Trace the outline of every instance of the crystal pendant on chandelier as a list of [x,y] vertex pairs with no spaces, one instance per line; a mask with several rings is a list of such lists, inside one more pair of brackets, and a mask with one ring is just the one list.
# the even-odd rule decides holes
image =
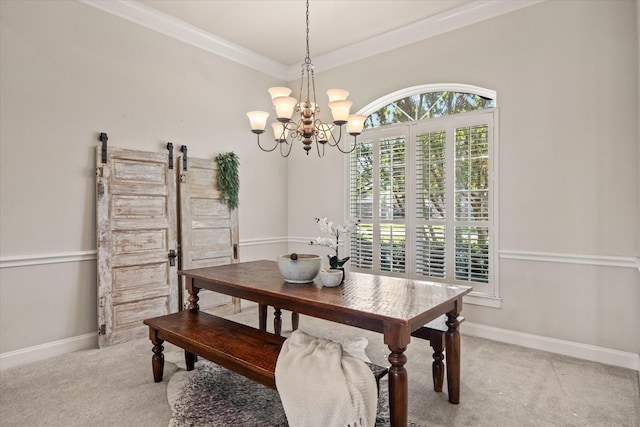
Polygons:
[[[260,134],[264,133],[269,113],[262,111],[251,111],[247,113],[250,121],[252,132],[257,135],[258,146],[264,151],[271,152],[280,146],[280,152],[283,157],[288,157],[294,141],[298,140],[302,142],[304,150],[308,156],[314,142],[320,157],[324,156],[326,144],[336,148],[343,153],[350,153],[355,149],[358,135],[362,132],[366,116],[350,114],[350,109],[353,103],[347,99],[349,92],[342,89],[331,89],[327,91],[329,101],[328,105],[333,117],[332,124],[324,122],[317,117],[320,110],[316,101],[314,71],[309,52],[309,1],[306,0],[306,57],[302,69],[299,100],[294,97],[290,96],[292,90],[286,87],[273,87],[268,89],[276,114],[277,121],[272,123],[275,145],[270,148],[264,148],[260,142]],[[343,149],[340,145],[344,125],[348,125],[348,134],[354,137],[353,142],[347,149]],[[294,121],[293,116],[297,115]]]

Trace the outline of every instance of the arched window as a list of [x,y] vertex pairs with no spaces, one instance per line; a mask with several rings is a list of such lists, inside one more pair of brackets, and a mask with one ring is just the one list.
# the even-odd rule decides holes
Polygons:
[[350,157],[349,215],[360,219],[360,223],[350,240],[351,265],[356,270],[457,284],[473,285],[475,296],[497,297],[494,210],[495,145],[496,95],[493,91],[466,85],[426,85],[404,89],[377,100],[362,109],[359,113],[367,115],[366,126],[356,149]]

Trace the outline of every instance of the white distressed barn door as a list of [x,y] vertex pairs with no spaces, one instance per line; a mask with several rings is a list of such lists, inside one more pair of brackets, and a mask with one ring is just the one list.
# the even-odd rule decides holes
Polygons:
[[144,319],[175,312],[178,308],[177,254],[176,171],[169,168],[168,153],[160,154],[113,148],[109,147],[106,163],[102,163],[102,151],[98,146],[96,159],[97,165],[96,194],[97,229],[97,259],[99,348],[146,336],[149,328],[141,323]]
[[[179,170],[180,228],[180,269],[205,267],[238,262],[238,210],[230,210],[225,203],[221,203],[216,181],[217,175],[217,165],[214,160],[200,159],[187,156],[187,164],[185,169],[184,156],[180,156],[177,161]],[[240,300],[221,294],[204,290],[199,293],[199,305],[201,310],[220,315],[230,314],[240,311]],[[184,308],[188,295],[182,283],[181,288],[181,303]]]

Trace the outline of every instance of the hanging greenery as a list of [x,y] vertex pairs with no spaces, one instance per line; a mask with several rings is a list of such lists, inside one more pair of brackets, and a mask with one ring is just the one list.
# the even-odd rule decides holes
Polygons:
[[228,207],[232,210],[237,208],[239,203],[238,197],[239,191],[239,175],[238,171],[239,163],[239,158],[232,152],[219,154],[215,159],[218,165],[217,182],[217,187],[220,193],[221,202],[226,203]]

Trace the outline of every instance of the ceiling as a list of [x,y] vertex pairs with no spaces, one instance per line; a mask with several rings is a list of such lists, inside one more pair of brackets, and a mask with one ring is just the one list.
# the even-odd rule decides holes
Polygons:
[[[242,64],[288,81],[299,77],[299,67],[306,55],[306,6],[304,0],[78,0],[84,3]],[[387,51],[540,2],[545,0],[309,0],[309,33],[310,55],[316,71],[325,70]]]
[[[298,65],[303,62],[306,52],[305,42],[306,34],[305,26],[306,14],[304,0],[267,1],[253,0],[139,0],[142,4],[177,18],[201,29],[288,66]],[[319,56],[441,13],[471,2],[470,0],[310,0],[309,7],[311,59]]]

